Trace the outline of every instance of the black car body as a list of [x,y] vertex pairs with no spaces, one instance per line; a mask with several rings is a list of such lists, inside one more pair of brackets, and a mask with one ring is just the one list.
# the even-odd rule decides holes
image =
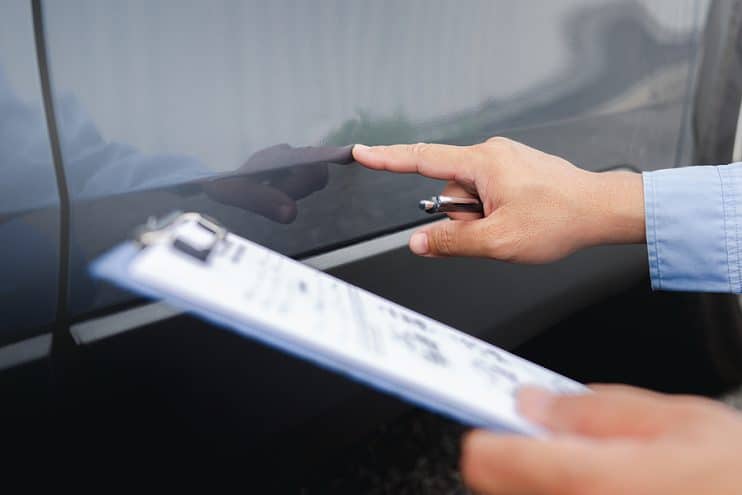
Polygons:
[[[397,411],[402,406],[345,379],[93,279],[87,270],[92,259],[123,240],[148,217],[182,209],[208,213],[237,233],[506,348],[515,348],[566,316],[631,285],[646,275],[646,250],[638,245],[593,248],[550,266],[517,266],[484,260],[415,258],[405,247],[411,228],[431,220],[415,208],[418,200],[439,192],[441,184],[418,177],[375,173],[353,165],[320,164],[299,174],[311,186],[296,195],[296,218],[288,224],[271,220],[270,199],[244,207],[209,194],[199,181],[238,169],[256,152],[283,142],[302,147],[427,141],[469,145],[500,134],[566,158],[587,170],[642,170],[731,161],[739,106],[739,2],[693,0],[428,1],[386,2],[339,1],[297,2],[53,2],[10,0],[0,6],[1,62],[6,91],[0,98],[0,167],[2,196],[0,214],[0,364],[5,416],[21,430],[39,422],[60,429],[59,417],[74,422],[76,434],[96,443],[97,432],[133,443],[146,440],[160,447],[185,433],[192,439],[249,450],[287,432],[342,437]],[[244,170],[251,183],[273,188],[298,169]]]

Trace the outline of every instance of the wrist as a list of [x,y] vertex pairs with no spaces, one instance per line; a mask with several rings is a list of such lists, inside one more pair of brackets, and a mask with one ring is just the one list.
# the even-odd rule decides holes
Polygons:
[[646,240],[643,181],[642,174],[629,172],[603,172],[599,173],[590,173],[590,185],[587,204],[589,207],[585,214],[588,224],[586,228],[587,235],[585,240],[587,245],[644,243]]

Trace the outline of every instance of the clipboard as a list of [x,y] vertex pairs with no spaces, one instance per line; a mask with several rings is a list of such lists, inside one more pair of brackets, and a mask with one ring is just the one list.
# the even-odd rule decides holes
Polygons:
[[117,246],[94,262],[90,268],[95,276],[142,295],[160,300],[247,338],[253,339],[417,405],[450,417],[470,426],[530,435],[545,435],[545,430],[520,416],[515,405],[515,393],[521,385],[536,385],[561,393],[585,393],[587,387],[467,334],[231,233],[215,220],[200,214],[176,212],[160,220],[152,219],[136,231],[133,240]]

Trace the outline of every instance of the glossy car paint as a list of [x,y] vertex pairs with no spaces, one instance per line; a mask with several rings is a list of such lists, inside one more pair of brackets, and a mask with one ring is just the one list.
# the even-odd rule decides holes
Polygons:
[[[69,277],[63,287],[67,315],[60,328],[139,303],[131,296],[89,278],[88,261],[125,238],[145,217],[177,209],[209,212],[235,232],[300,259],[430,220],[415,207],[419,199],[437,193],[442,185],[419,177],[373,173],[356,166],[328,165],[325,187],[322,170],[304,176],[312,193],[297,201],[298,216],[291,224],[276,223],[248,209],[223,204],[177,170],[209,176],[238,169],[254,152],[285,141],[295,146],[430,141],[470,145],[499,133],[565,157],[592,171],[624,166],[644,170],[688,164],[694,149],[690,129],[708,2],[697,0],[469,2],[219,2],[184,4],[177,2],[41,2],[61,146],[61,164],[70,185],[70,243],[57,248]],[[177,433],[182,428],[219,441],[251,444],[263,435],[294,428],[314,418],[364,412],[373,422],[389,404],[363,387],[185,316],[178,316],[92,344],[73,347],[57,354],[67,381],[79,390],[79,425],[106,425],[102,418],[125,418],[132,431],[145,424]],[[400,248],[331,269],[336,275],[506,347],[514,347],[575,310],[630,285],[647,272],[643,248],[618,246],[589,250],[552,265],[527,267],[477,260],[423,260]],[[71,139],[81,121],[85,122],[99,159],[84,161],[86,149]],[[153,167],[148,187],[137,187],[126,165],[146,163]],[[286,179],[286,169],[249,174],[250,182],[270,186]],[[11,341],[34,335],[41,329],[27,312]],[[107,150],[113,142],[142,159],[126,162]],[[43,207],[35,205],[27,215],[41,220]],[[63,101],[81,111],[65,114]],[[10,184],[20,184],[21,176],[10,176]],[[96,169],[98,182],[88,182]]]
[[[58,117],[67,177],[72,188],[70,310],[74,318],[131,297],[90,280],[86,268],[90,260],[127,236],[143,218],[175,209],[204,211],[223,221],[232,230],[294,257],[426,220],[414,207],[418,199],[439,191],[440,184],[419,177],[376,174],[357,167],[330,166],[327,186],[299,201],[296,221],[279,226],[255,212],[222,204],[203,192],[171,185],[195,173],[214,174],[238,168],[255,152],[278,143],[303,145],[432,141],[469,145],[500,133],[564,156],[587,169],[599,170],[627,163],[641,169],[674,166],[686,101],[695,42],[703,11],[694,1],[629,2],[557,1],[553,2],[349,2],[217,2],[183,5],[179,2],[81,2],[45,4],[45,21],[55,95],[73,100],[100,135],[100,144],[78,137],[79,118]],[[146,191],[126,182],[136,161],[147,161],[149,186]],[[140,155],[125,160],[105,147],[132,146]],[[280,181],[280,170],[255,177],[260,182]],[[88,153],[95,156],[95,164],[84,163]]]
[[60,215],[56,179],[39,76],[30,3],[19,0],[11,0],[0,7],[0,151],[0,171],[3,177],[0,183],[0,243],[3,255],[0,265],[0,346],[47,331],[55,321],[57,312],[60,241]]

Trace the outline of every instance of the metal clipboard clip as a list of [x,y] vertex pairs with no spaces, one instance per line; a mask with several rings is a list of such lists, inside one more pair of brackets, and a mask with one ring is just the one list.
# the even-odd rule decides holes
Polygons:
[[[144,225],[135,230],[135,241],[142,248],[165,242],[172,241],[172,247],[202,262],[206,262],[216,246],[226,238],[228,230],[214,219],[196,212],[184,212],[177,211],[159,219],[151,216]],[[213,235],[212,241],[205,247],[195,246],[188,241],[174,234],[176,227],[188,222],[192,222]]]

